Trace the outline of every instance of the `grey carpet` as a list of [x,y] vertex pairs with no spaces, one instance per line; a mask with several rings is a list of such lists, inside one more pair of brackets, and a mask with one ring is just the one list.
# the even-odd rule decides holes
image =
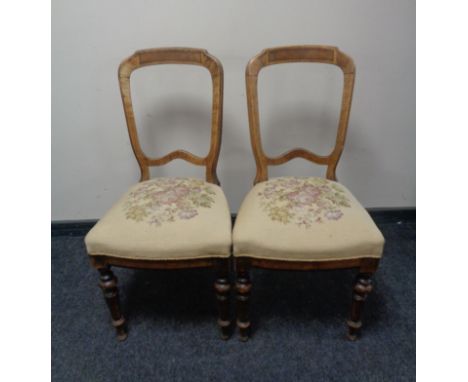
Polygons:
[[119,281],[123,311],[128,320],[129,336],[125,342],[117,342],[101,292],[97,285],[99,274],[89,266],[82,237],[60,236],[52,237],[52,380],[58,381],[319,381],[415,381],[415,223],[390,223],[379,225],[387,241],[380,268],[374,279],[374,291],[368,298],[365,309],[363,335],[359,341],[352,343],[345,339],[345,321],[350,306],[353,271],[291,272],[257,270],[253,271],[252,318],[254,330],[252,338],[248,343],[238,342],[237,333],[228,341],[220,341],[216,326],[216,312],[212,288],[213,270],[145,271],[114,269]]

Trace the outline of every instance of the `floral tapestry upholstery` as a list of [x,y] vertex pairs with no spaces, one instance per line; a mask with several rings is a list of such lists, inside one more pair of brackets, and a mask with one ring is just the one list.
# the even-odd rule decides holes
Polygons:
[[306,261],[335,260],[368,257],[381,257],[383,249],[384,238],[367,212],[347,189],[340,183],[317,177],[300,178],[294,177],[280,177],[259,183],[252,189],[244,200],[237,217],[233,233],[234,255],[268,259]]
[[198,179],[186,178],[158,178],[139,183],[131,188],[92,229],[84,239],[89,255],[105,255],[133,259],[150,259],[161,260],[188,259],[212,257],[228,257],[230,253],[231,239],[231,220],[229,208],[223,192],[220,187]]

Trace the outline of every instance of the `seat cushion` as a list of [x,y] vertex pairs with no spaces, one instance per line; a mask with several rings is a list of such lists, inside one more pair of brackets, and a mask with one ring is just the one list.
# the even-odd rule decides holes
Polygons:
[[380,258],[383,252],[384,238],[367,212],[347,189],[337,182],[315,177],[304,178],[288,177],[281,177],[258,183],[249,193],[243,202],[237,217],[233,233],[234,255],[238,257],[246,256],[255,258],[294,261],[317,261],[347,259],[367,257]]
[[88,255],[106,255],[131,259],[162,260],[187,259],[214,257],[226,257],[230,256],[231,236],[231,220],[229,208],[223,192],[220,187],[198,179],[186,178],[156,178],[135,185],[118,201],[92,229],[85,238]]

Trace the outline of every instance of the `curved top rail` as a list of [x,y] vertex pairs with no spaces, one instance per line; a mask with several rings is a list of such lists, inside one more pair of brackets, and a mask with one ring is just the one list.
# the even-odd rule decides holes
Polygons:
[[212,75],[222,72],[222,66],[219,60],[215,57],[209,54],[205,49],[189,48],[178,48],[155,48],[136,51],[133,55],[124,60],[119,67],[119,77],[129,77],[132,71],[145,66],[163,64],[181,64],[196,65],[206,67]]
[[288,46],[265,49],[257,55],[251,59],[247,66],[247,70],[246,75],[251,76],[255,76],[264,67],[277,64],[299,62],[321,63],[332,64],[340,67],[344,73],[354,73],[355,69],[354,63],[352,59],[337,48],[332,46],[310,45],[304,45],[300,46]]

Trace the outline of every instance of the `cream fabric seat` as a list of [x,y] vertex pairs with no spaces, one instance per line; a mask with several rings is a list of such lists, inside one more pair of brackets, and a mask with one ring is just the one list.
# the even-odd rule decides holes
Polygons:
[[189,178],[157,178],[134,185],[86,235],[85,241],[89,256],[106,255],[130,259],[165,260],[188,259],[215,257],[229,258],[231,242],[231,222],[230,211],[224,194],[220,187],[202,180]]
[[259,183],[252,189],[244,200],[237,217],[233,234],[234,256],[291,261],[317,261],[349,259],[367,257],[380,258],[383,252],[384,238],[367,212],[347,189],[339,183],[325,179],[313,177],[307,178],[281,177]]

